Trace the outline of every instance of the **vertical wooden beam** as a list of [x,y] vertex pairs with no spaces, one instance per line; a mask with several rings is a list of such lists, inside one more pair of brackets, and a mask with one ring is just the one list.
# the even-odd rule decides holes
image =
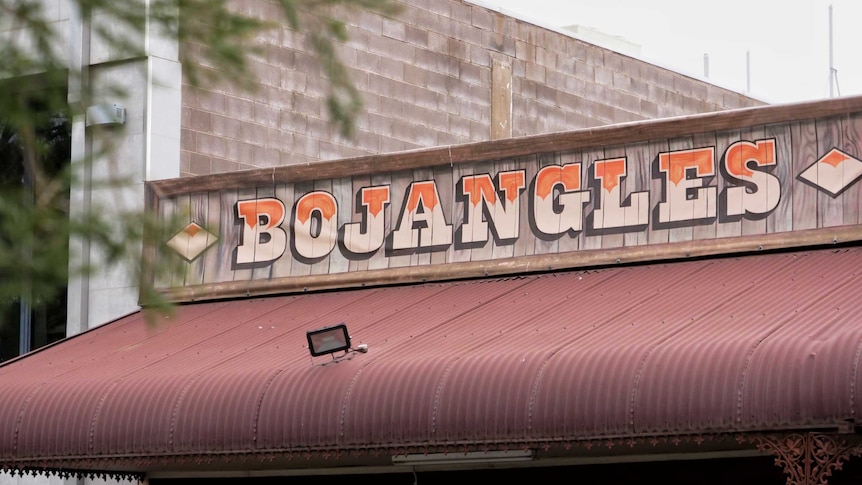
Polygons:
[[490,140],[496,140],[512,137],[512,68],[510,62],[498,59],[492,59],[491,107],[491,115]]

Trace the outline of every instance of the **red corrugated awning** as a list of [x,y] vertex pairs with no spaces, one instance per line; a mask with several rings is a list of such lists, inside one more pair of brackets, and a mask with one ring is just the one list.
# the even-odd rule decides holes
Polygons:
[[[482,280],[354,290],[179,306],[175,317],[149,325],[142,314],[132,315],[0,366],[0,468],[102,469],[127,471],[320,466],[324,463],[364,465],[391,463],[391,455],[477,449],[547,449],[603,440],[655,440],[659,438],[840,427],[862,411],[855,391],[860,387],[862,248],[851,247]],[[348,326],[354,345],[368,344],[368,351],[328,366],[326,356],[312,360],[306,347],[306,331],[343,322]]]

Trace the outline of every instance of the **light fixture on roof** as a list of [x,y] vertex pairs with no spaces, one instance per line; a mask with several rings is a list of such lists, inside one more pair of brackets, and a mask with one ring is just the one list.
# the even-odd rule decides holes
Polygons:
[[[355,352],[365,353],[368,349],[367,345],[363,344],[359,345],[355,349],[351,347],[351,340],[345,322],[340,324],[309,331],[306,334],[310,353],[312,357],[316,357],[326,355],[331,355],[334,361],[339,360]],[[335,354],[339,352],[344,352],[337,360]]]
[[463,452],[441,453],[414,454],[396,455],[392,456],[392,465],[421,466],[462,465],[489,465],[532,461],[534,458],[532,450],[521,450]]

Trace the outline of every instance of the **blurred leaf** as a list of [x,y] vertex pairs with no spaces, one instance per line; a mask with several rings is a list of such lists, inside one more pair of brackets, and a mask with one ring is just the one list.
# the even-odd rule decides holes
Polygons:
[[[70,278],[96,271],[87,261],[69,261],[69,241],[86,241],[101,254],[104,265],[125,265],[134,285],[139,284],[141,305],[158,313],[170,312],[172,308],[151,283],[177,273],[181,261],[140,252],[141,247],[157,247],[177,230],[176,221],[163,221],[155,214],[125,209],[119,204],[104,208],[93,202],[87,214],[70,213],[70,188],[85,182],[74,177],[86,172],[93,160],[71,160],[71,120],[87,102],[86,98],[69,105],[70,85],[84,84],[79,93],[86,97],[86,74],[69,69],[65,39],[55,30],[41,0],[0,0],[0,23],[4,37],[0,38],[0,155],[0,304],[28,294],[33,301],[49,301],[65,286]],[[72,9],[88,20],[95,41],[107,43],[117,57],[146,55],[134,34],[151,30],[176,38],[183,47],[183,73],[195,87],[215,83],[232,83],[242,89],[253,90],[258,84],[249,62],[263,52],[256,39],[270,29],[287,28],[305,35],[309,48],[317,57],[322,73],[329,82],[327,104],[331,121],[343,136],[352,136],[355,117],[362,107],[361,98],[337,54],[336,45],[349,37],[345,22],[357,8],[392,16],[399,10],[395,0],[260,0],[261,4],[273,4],[278,14],[270,18],[255,17],[243,9],[245,3],[226,0],[151,0],[147,1],[71,0]],[[134,182],[118,177],[87,180],[91,190],[104,185],[118,189]],[[114,156],[108,146],[93,159]],[[100,87],[122,93],[122,85]]]

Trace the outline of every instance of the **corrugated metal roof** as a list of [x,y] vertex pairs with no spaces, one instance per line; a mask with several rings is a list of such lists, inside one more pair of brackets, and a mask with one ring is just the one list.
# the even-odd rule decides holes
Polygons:
[[[452,449],[465,446],[502,448],[609,438],[835,427],[855,417],[861,409],[856,394],[862,338],[860,311],[862,249],[853,247],[582,271],[477,281],[427,284],[195,304],[179,307],[175,316],[151,326],[139,313],[90,331],[0,367],[0,467],[30,466],[119,469],[183,468],[183,463],[228,456],[263,456],[273,460],[305,454],[358,456],[359,451],[370,450],[386,459],[398,451]],[[305,331],[345,321],[355,344],[368,344],[369,352],[327,366],[328,356],[312,360],[306,348]]]

